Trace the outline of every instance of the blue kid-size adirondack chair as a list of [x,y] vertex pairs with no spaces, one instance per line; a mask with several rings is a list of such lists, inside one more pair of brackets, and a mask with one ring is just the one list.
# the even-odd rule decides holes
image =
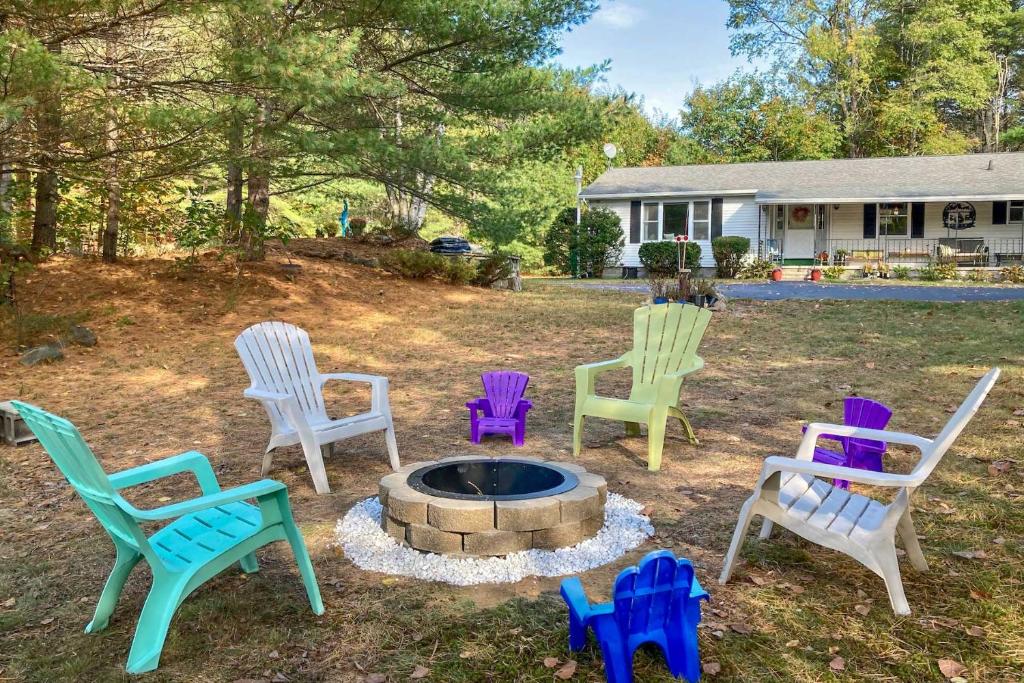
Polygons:
[[587,627],[593,628],[601,647],[608,683],[629,683],[633,682],[632,665],[635,650],[645,643],[655,643],[662,649],[673,677],[683,676],[692,683],[699,679],[701,669],[697,641],[697,626],[701,618],[700,601],[710,598],[695,577],[693,567],[689,560],[676,558],[668,549],[648,553],[637,566],[624,569],[615,580],[612,602],[592,605],[588,600],[581,582],[577,577],[566,578],[561,585],[561,593],[569,608],[569,650],[578,651],[585,647]]
[[[89,634],[105,629],[129,574],[141,558],[147,560],[154,579],[140,616],[127,663],[127,673],[141,673],[157,668],[168,629],[177,608],[186,597],[211,578],[237,562],[246,573],[259,571],[254,551],[272,541],[287,540],[293,550],[314,614],[323,614],[324,608],[310,559],[302,537],[293,520],[284,483],[266,479],[222,492],[207,458],[198,452],[188,452],[107,476],[83,438],[71,422],[31,405],[15,401],[14,405],[65,477],[87,504],[112,539],[116,549],[116,562],[98,601],[93,619],[85,629]],[[136,508],[118,493],[123,489],[184,472],[195,474],[203,496],[149,510]],[[138,522],[175,520],[147,538]],[[243,501],[256,498],[256,506]]]

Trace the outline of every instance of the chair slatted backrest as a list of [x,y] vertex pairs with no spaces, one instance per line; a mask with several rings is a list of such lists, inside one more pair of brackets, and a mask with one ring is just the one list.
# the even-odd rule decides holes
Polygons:
[[910,475],[918,481],[913,486],[919,486],[931,473],[959,435],[978,411],[999,377],[1001,372],[999,368],[993,368],[981,378],[929,447],[924,450],[923,456]]
[[[867,398],[850,396],[844,399],[844,425],[883,430],[887,425],[892,415],[892,411],[885,405]],[[883,451],[887,448],[885,442],[858,438],[843,439],[844,448],[848,442],[857,444],[863,447]]]
[[481,374],[481,378],[486,396],[490,405],[493,416],[499,418],[513,418],[529,382],[529,376],[523,373],[508,371],[492,371]]
[[30,404],[14,401],[13,403],[21,416],[70,484],[82,498],[109,534],[139,549],[145,544],[145,537],[135,520],[124,513],[114,501],[116,494],[99,462],[75,426],[69,421]]
[[[253,387],[294,396],[304,414],[315,419],[326,420],[327,416],[317,369],[313,355],[309,335],[303,330],[294,325],[278,321],[271,321],[256,324],[242,332],[235,340],[235,347],[251,380]],[[273,420],[279,425],[286,425],[290,423],[275,404],[267,407]]]
[[634,313],[633,380],[634,389],[642,385],[650,385],[663,375],[680,371],[691,364],[712,316],[710,310],[691,305],[669,304],[657,304],[638,308]]
[[620,573],[615,581],[613,599],[616,620],[623,634],[628,635],[639,634],[666,628],[683,613],[689,600],[694,577],[694,571],[691,563],[686,559],[677,560],[669,550],[647,554],[636,567],[627,568]]

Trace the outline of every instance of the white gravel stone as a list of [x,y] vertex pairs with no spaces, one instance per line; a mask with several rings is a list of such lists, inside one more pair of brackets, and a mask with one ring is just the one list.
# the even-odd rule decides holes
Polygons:
[[465,586],[469,585],[517,582],[529,576],[559,576],[576,574],[607,564],[637,547],[655,533],[649,518],[640,514],[643,504],[609,492],[605,508],[605,524],[596,536],[571,547],[552,550],[531,549],[502,557],[482,558],[458,558],[421,552],[399,544],[380,527],[382,505],[376,497],[359,502],[337,523],[336,536],[347,557],[357,566],[365,570]]

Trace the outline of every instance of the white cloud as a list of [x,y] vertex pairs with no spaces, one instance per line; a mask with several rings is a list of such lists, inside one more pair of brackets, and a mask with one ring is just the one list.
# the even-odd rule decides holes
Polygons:
[[593,16],[593,22],[606,25],[614,28],[623,29],[631,27],[638,23],[644,17],[644,11],[638,7],[627,3],[619,2],[604,6]]

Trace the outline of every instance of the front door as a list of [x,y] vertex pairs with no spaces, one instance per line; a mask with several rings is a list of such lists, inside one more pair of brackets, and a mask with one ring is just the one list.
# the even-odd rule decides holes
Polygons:
[[815,206],[811,205],[790,205],[785,207],[787,216],[785,247],[784,259],[813,259],[815,254],[816,226]]

